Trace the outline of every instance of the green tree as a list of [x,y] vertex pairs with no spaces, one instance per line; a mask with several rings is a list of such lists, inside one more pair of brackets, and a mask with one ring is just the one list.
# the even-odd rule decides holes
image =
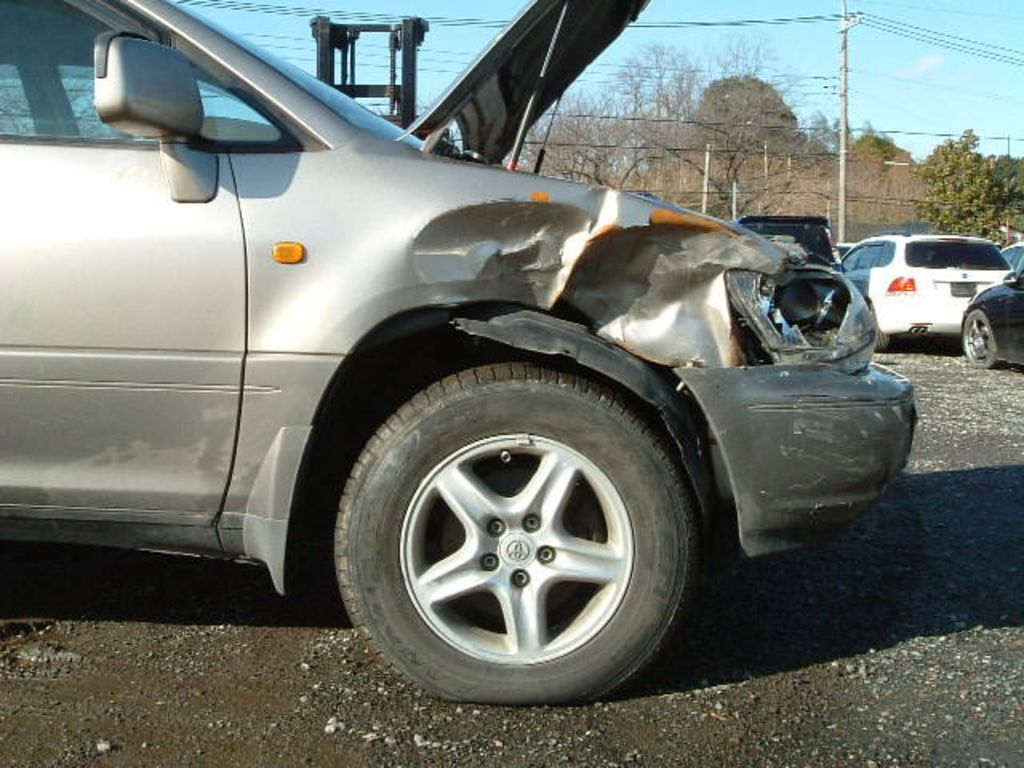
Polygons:
[[851,152],[857,159],[870,160],[877,162],[900,162],[909,163],[912,159],[910,153],[898,146],[892,138],[876,132],[869,123],[865,123],[861,131],[861,136],[853,141],[850,148]]
[[1011,202],[1011,210],[1008,216],[1011,226],[1019,230],[1024,229],[1024,158],[1012,158],[1007,155],[994,156],[996,178],[1008,189]]
[[[740,75],[713,80],[703,91],[695,111],[696,124],[690,144],[699,148],[711,144],[713,148],[710,185],[713,196],[709,213],[729,218],[731,190],[734,182],[739,186],[738,215],[769,207],[772,198],[779,199],[789,190],[794,176],[786,170],[792,166],[786,159],[804,152],[808,142],[793,109],[776,86],[756,76]],[[770,155],[768,173],[764,169],[765,155]],[[772,187],[767,189],[766,176],[772,179]]]
[[925,192],[917,212],[940,232],[978,235],[996,240],[1000,239],[999,226],[1004,223],[1012,202],[1012,190],[1005,180],[998,178],[995,159],[982,156],[977,150],[979,138],[969,129],[958,139],[952,139],[939,146],[916,171],[925,185]]

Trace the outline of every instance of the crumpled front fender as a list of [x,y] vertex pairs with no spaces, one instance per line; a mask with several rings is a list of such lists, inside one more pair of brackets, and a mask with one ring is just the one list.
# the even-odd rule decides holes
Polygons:
[[586,318],[600,336],[651,362],[667,366],[731,367],[743,363],[724,277],[731,268],[775,274],[784,268],[786,254],[765,240],[716,220],[688,212],[662,208],[639,198],[609,190],[590,190],[588,197],[570,203],[553,201],[543,192],[528,200],[504,200],[475,204],[448,211],[428,223],[413,240],[411,259],[418,276],[424,283],[473,284],[478,294],[482,283],[491,284],[494,297],[546,310],[563,309]]

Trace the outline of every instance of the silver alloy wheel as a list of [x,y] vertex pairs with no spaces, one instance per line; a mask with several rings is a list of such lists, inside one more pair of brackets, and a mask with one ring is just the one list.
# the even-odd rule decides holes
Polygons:
[[964,337],[964,354],[973,362],[987,362],[991,355],[991,337],[988,325],[983,316],[979,314],[972,313]]
[[516,665],[534,664],[564,656],[585,644],[607,624],[623,599],[631,575],[634,555],[633,532],[625,505],[610,479],[584,456],[558,441],[531,435],[501,435],[481,440],[449,455],[428,473],[409,505],[402,529],[400,556],[406,589],[422,618],[434,632],[458,650],[478,659]]

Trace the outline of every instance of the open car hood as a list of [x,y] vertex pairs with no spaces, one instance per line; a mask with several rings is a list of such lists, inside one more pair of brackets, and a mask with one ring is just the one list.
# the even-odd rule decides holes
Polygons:
[[[527,128],[547,110],[596,57],[600,55],[641,12],[650,0],[534,0],[503,30],[433,106],[410,127],[409,132],[425,140],[424,150],[434,152],[444,131],[455,122],[462,137],[462,149],[476,153],[489,163],[499,163],[512,150],[525,114],[530,113]],[[540,76],[560,18],[562,22],[543,81]]]

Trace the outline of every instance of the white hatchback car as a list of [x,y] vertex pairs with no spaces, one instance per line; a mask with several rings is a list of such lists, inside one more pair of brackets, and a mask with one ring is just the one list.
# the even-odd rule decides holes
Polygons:
[[1000,282],[1010,269],[997,246],[988,240],[970,237],[921,235],[884,235],[863,240],[849,251],[843,261],[845,276],[859,288],[875,314],[878,327],[876,349],[885,349],[891,337],[906,334],[932,334],[959,337],[965,309],[976,294]]

